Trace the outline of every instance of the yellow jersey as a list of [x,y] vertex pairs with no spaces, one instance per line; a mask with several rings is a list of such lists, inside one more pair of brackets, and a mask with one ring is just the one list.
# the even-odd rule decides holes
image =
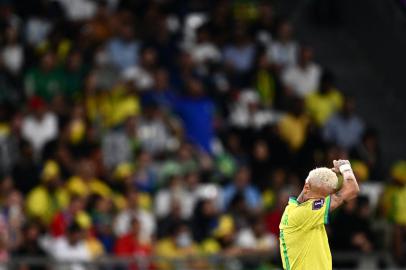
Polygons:
[[332,269],[332,260],[327,236],[325,226],[328,222],[328,218],[330,205],[330,196],[325,198],[309,200],[300,204],[295,198],[291,197],[286,207],[279,226],[280,230],[280,249],[284,270],[327,270]]

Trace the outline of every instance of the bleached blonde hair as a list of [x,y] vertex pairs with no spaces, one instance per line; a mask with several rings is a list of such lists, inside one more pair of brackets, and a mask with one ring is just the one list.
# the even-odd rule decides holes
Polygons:
[[309,183],[316,186],[321,187],[325,186],[329,187],[333,189],[336,189],[338,185],[338,179],[336,173],[334,173],[331,169],[324,167],[320,167],[322,168],[316,168],[310,171],[308,176],[306,179],[306,183]]

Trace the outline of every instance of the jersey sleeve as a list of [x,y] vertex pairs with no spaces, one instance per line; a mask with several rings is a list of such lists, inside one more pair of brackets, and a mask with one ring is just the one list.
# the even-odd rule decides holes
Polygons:
[[297,218],[296,223],[304,229],[311,229],[319,225],[328,224],[329,219],[329,215],[330,201],[331,200],[330,196],[325,197],[327,198],[322,199],[314,200],[296,209],[300,211],[296,215]]

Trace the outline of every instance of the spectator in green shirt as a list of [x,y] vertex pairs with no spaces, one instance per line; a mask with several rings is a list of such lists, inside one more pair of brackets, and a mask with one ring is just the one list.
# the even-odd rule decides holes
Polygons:
[[51,101],[54,97],[58,95],[63,94],[63,75],[62,70],[57,67],[56,62],[56,57],[54,52],[48,50],[41,58],[39,66],[35,66],[26,73],[25,78],[25,91],[28,96],[39,96],[43,98],[47,101]]

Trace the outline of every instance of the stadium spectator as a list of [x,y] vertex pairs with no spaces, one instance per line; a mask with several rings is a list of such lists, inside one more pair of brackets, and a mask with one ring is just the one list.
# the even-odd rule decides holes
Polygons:
[[119,26],[117,31],[118,35],[109,41],[106,46],[107,53],[108,59],[113,64],[121,71],[136,65],[139,63],[139,57],[140,45],[139,41],[135,39],[135,35],[134,30],[130,23],[132,22],[121,22]]
[[26,203],[27,214],[32,218],[38,218],[45,224],[49,224],[55,213],[61,210],[67,206],[69,202],[69,193],[62,187],[62,183],[60,177],[60,171],[59,166],[54,160],[48,160],[45,164],[41,174],[41,184],[33,188],[27,196]]
[[223,194],[223,209],[227,209],[231,207],[232,201],[235,201],[235,198],[239,193],[241,197],[241,203],[251,211],[255,212],[255,211],[260,209],[261,205],[261,198],[259,193],[257,189],[250,183],[251,179],[251,172],[249,168],[245,166],[239,168],[235,174],[233,182],[228,185],[224,187]]
[[[142,267],[146,265],[150,264],[148,259],[146,257],[151,255],[153,250],[149,242],[144,242],[140,239],[141,227],[140,223],[135,217],[131,221],[131,227],[129,233],[118,238],[115,244],[114,249],[114,253],[119,256],[128,257],[136,256],[136,265]],[[138,269],[135,265],[129,269]]]
[[[31,257],[42,257],[47,259],[48,255],[44,249],[40,245],[40,237],[43,229],[38,223],[31,222],[23,226],[22,233],[23,233],[22,237],[22,241],[20,245],[13,253],[13,255],[16,259],[24,256]],[[22,269],[35,270],[44,270],[48,268],[44,266],[30,266],[26,264],[22,263],[18,265],[17,269],[22,270]]]
[[313,62],[313,52],[312,48],[303,46],[298,50],[297,62],[296,64],[286,68],[282,74],[282,80],[284,84],[287,89],[287,94],[297,96],[303,98],[317,90],[319,87],[319,82],[321,74],[321,68],[317,64]]
[[51,51],[46,51],[41,57],[39,65],[34,67],[26,73],[25,78],[25,91],[28,96],[38,96],[44,99],[49,103],[55,96],[63,94],[63,75],[60,68],[58,68],[57,63],[57,54]]
[[270,62],[275,64],[281,68],[287,68],[296,64],[296,62],[298,47],[297,42],[293,40],[292,35],[293,30],[291,24],[287,21],[283,21],[278,25],[277,36],[276,40],[271,43],[267,50],[267,55]]
[[[91,261],[91,254],[86,245],[84,239],[84,235],[83,231],[79,225],[73,222],[67,229],[66,236],[59,237],[49,243],[48,242],[47,251],[52,257],[58,261],[67,263],[70,270],[81,270],[87,268],[82,264]],[[65,269],[62,265],[61,269]]]
[[310,116],[319,126],[324,126],[331,116],[341,109],[343,101],[342,94],[335,88],[334,83],[334,79],[333,74],[327,71],[324,71],[320,79],[319,87],[317,91],[308,95],[305,100],[306,104],[306,108]]
[[180,97],[178,101],[177,99],[175,111],[179,116],[183,123],[187,139],[202,148],[201,149],[210,153],[212,152],[212,145],[214,138],[214,129],[213,125],[215,109],[211,98],[206,95],[202,82],[196,79],[189,79],[187,82],[187,96]]
[[53,112],[48,110],[47,106],[45,102],[42,98],[38,97],[32,97],[29,102],[30,113],[23,118],[21,128],[21,133],[23,138],[30,142],[33,148],[36,160],[41,158],[42,150],[46,143],[56,138],[58,134],[58,120]]
[[115,219],[113,228],[115,235],[119,236],[119,237],[129,233],[131,226],[131,220],[136,218],[140,224],[141,228],[140,237],[141,240],[147,242],[151,241],[156,229],[155,217],[147,210],[142,208],[142,201],[145,200],[145,195],[141,194],[135,189],[129,189],[126,194],[127,204],[124,209],[118,212]]
[[361,119],[355,112],[355,102],[354,98],[350,97],[346,97],[344,100],[343,106],[341,110],[330,118],[326,123],[323,130],[323,134],[326,141],[333,143],[346,150],[350,150],[360,142],[361,140],[364,129],[364,123]]
[[308,136],[308,131],[310,120],[306,114],[304,110],[304,103],[303,99],[299,98],[295,98],[291,100],[290,109],[287,114],[283,116],[278,124],[279,133],[281,137],[289,146],[291,151],[294,152],[299,151],[305,142]]

